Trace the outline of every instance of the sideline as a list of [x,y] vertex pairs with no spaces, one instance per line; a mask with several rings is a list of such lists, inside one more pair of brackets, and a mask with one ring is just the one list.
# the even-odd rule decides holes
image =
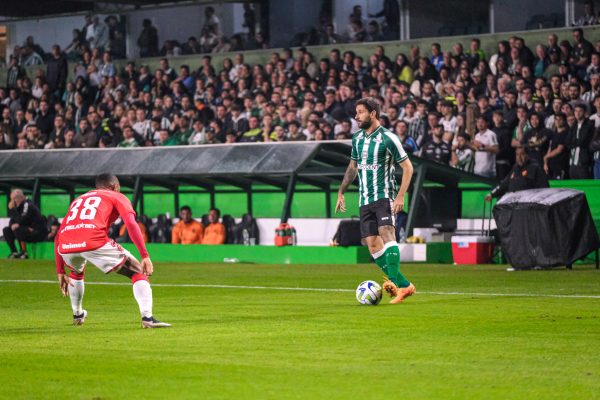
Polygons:
[[[243,286],[229,285],[207,284],[152,284],[152,287],[182,287],[205,288],[242,289],[267,290],[294,291],[334,292],[355,292],[351,289],[317,288],[284,287],[268,286]],[[600,299],[600,295],[571,295],[549,294],[533,294],[511,293],[491,293],[469,292],[450,292],[428,291],[418,291],[417,294],[434,295],[461,296],[475,296],[498,297],[522,297],[545,298],[563,298],[586,299]],[[7,283],[29,283],[52,284],[57,284],[57,282],[52,280],[0,280],[0,284]],[[85,281],[86,285],[128,286],[132,284],[121,282],[89,282]]]

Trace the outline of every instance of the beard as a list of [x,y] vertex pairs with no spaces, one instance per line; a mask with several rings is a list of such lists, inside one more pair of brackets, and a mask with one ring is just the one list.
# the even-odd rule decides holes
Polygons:
[[371,125],[372,124],[372,120],[373,119],[369,118],[359,124],[359,128],[364,130],[368,129]]

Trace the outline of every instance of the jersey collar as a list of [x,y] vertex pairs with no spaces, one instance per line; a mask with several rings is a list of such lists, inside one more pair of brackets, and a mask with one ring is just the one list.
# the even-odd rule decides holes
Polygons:
[[382,128],[382,125],[378,125],[380,126],[377,128],[370,134],[367,133],[366,130],[363,130],[364,134],[366,138],[371,138],[376,137],[376,136],[381,128]]

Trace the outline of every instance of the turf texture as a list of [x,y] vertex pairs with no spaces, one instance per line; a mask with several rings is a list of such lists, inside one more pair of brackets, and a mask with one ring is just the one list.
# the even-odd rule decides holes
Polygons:
[[[375,265],[276,266],[241,264],[157,264],[152,278],[155,316],[174,325],[171,329],[141,330],[138,311],[128,280],[117,274],[105,276],[92,267],[88,268],[84,307],[90,313],[84,326],[72,327],[69,301],[61,297],[55,279],[52,263],[31,261],[1,261],[0,266],[0,398],[21,399],[93,399],[375,399],[600,399],[600,273],[591,266],[576,266],[574,270],[506,272],[502,266],[476,266],[404,265],[403,270],[419,291],[402,305],[389,306],[387,297],[376,307],[357,304],[353,289],[364,279],[382,280]],[[328,290],[289,290],[285,288],[324,289]],[[91,284],[106,282],[120,285]]]

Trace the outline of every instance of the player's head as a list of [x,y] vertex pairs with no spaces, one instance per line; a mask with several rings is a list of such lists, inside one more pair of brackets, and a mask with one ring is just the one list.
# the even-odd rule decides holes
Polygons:
[[212,223],[216,223],[219,221],[220,215],[220,210],[217,208],[214,208],[210,209],[208,217],[211,224]]
[[97,176],[95,182],[96,189],[102,189],[111,190],[116,192],[120,192],[120,184],[118,178],[114,174],[108,173],[104,173]]
[[190,222],[192,219],[192,212],[190,207],[186,205],[180,208],[180,218],[186,223]]
[[356,114],[355,118],[358,124],[361,129],[367,129],[373,125],[379,119],[380,113],[380,104],[375,98],[371,97],[367,97],[361,99],[356,102]]

